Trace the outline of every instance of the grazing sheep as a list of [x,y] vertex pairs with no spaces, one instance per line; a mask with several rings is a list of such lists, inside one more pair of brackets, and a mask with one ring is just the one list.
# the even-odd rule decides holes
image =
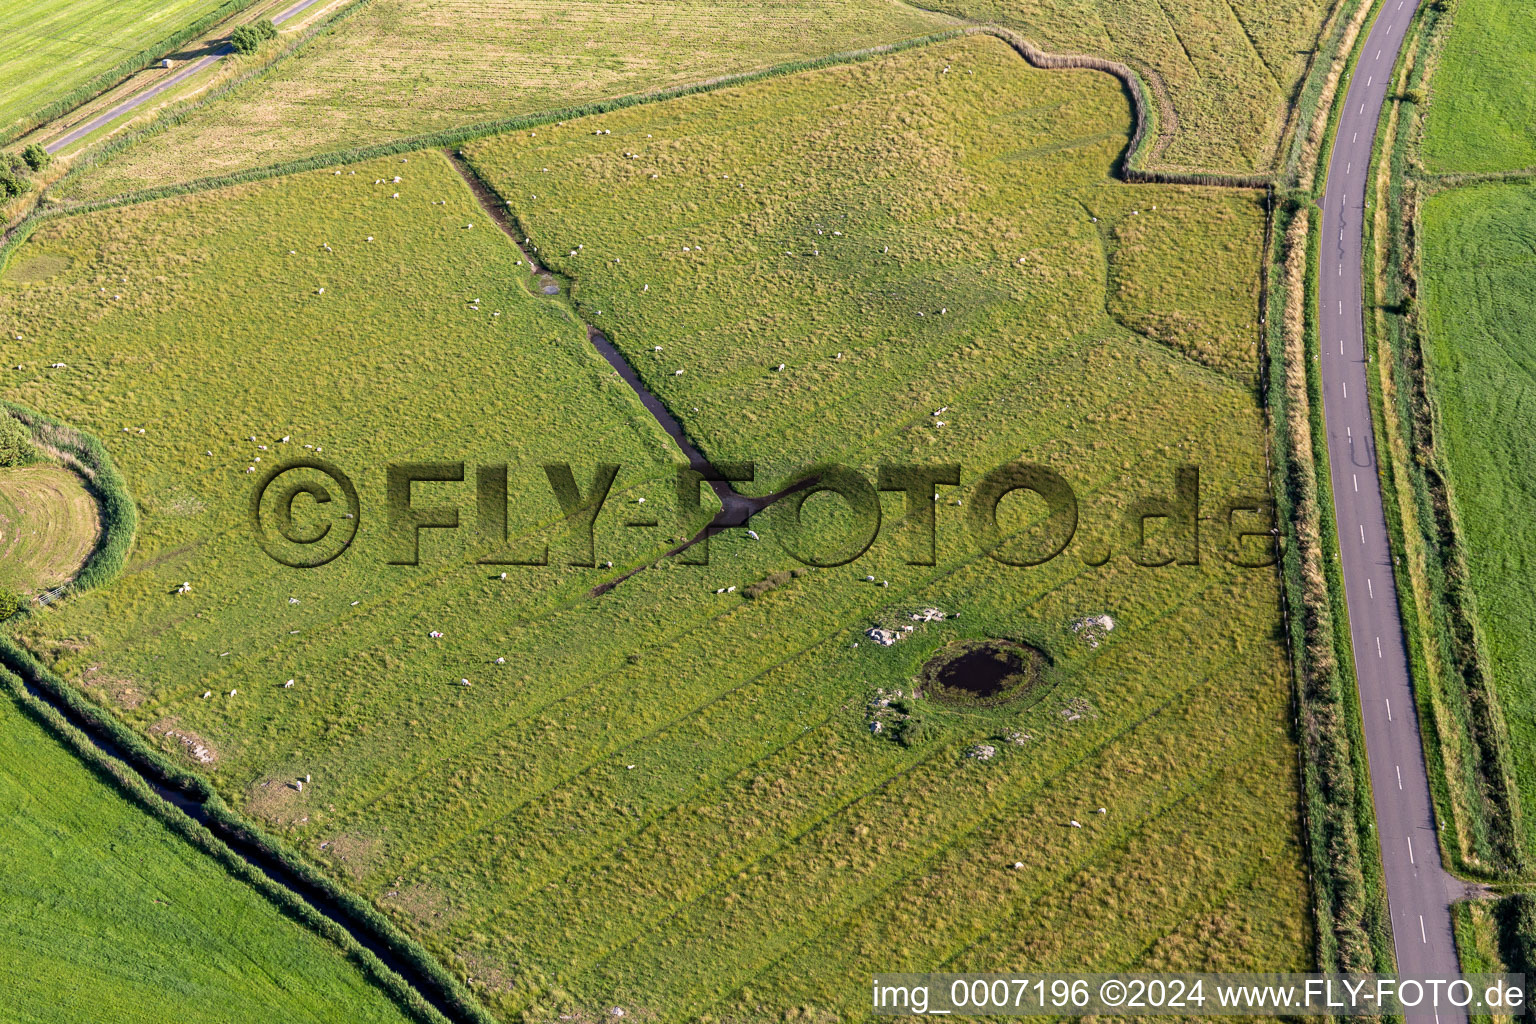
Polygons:
[[294,686],[295,680],[289,679],[284,685],[285,690]]

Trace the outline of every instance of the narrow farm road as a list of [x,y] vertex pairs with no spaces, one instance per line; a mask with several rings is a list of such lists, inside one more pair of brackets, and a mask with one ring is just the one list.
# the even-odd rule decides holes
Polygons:
[[[213,52],[170,76],[154,86],[127,98],[58,139],[46,144],[44,148],[52,155],[114,120],[132,111],[234,52],[230,44],[226,42]],[[279,25],[321,1],[319,0],[301,0],[272,17],[273,24]]]
[[[1373,144],[1395,62],[1420,0],[1387,0],[1365,42],[1345,96],[1328,171],[1321,230],[1319,292],[1321,374],[1334,506],[1375,808],[1399,975],[1420,978],[1454,975],[1459,969],[1449,905],[1465,888],[1443,869],[1396,588],[1375,449],[1365,355],[1362,265],[1365,195]],[[1466,1014],[1423,1012],[1406,1018],[1448,1024]]]

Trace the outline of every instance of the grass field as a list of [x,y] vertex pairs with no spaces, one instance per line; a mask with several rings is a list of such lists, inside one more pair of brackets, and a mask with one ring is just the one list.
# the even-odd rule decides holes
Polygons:
[[41,0],[7,5],[0,9],[0,129],[7,128],[37,110],[162,39],[169,39],[180,29],[218,8],[224,0],[172,0],[168,2],[93,0]]
[[236,93],[195,113],[184,123],[94,171],[76,187],[79,196],[109,195],[175,180],[206,176],[458,126],[548,110],[927,34],[952,25],[953,19],[917,10],[895,0],[693,0],[664,4],[611,0],[374,0],[326,36]]
[[0,690],[0,805],[5,811],[7,835],[0,856],[0,983],[5,1021],[32,1024],[108,1019],[123,1024],[158,1024],[173,1010],[176,1020],[225,1024],[279,1020],[313,1022],[401,1022],[410,1019],[332,945],[305,929],[95,775]]
[[[1264,441],[1251,378],[1263,213],[1253,194],[1117,185],[1108,172],[1130,136],[1128,99],[1109,75],[1033,71],[1001,42],[983,37],[498,139],[469,150],[545,254],[572,282],[575,308],[605,328],[711,455],[757,460],[759,492],[809,460],[961,462],[967,488],[982,470],[1022,456],[1058,468],[1078,491],[1084,528],[1064,558],[1024,571],[981,557],[943,489],[934,566],[909,565],[901,494],[886,495],[883,533],[861,563],[791,576],[773,516],[713,540],[708,567],[661,562],[592,599],[588,587],[654,561],[665,538],[624,526],[643,498],[670,525],[669,448],[557,301],[527,293],[517,255],[437,154],[44,223],[0,283],[0,320],[24,333],[27,366],[63,361],[76,373],[13,373],[0,389],[102,436],[144,509],[138,551],[120,583],[29,622],[29,645],[171,751],[192,734],[214,753],[199,765],[231,802],[323,863],[417,935],[506,1019],[624,1009],[641,1019],[858,1015],[871,970],[990,967],[1304,968],[1312,955],[1274,571],[1228,566],[1208,532],[1202,565],[1147,569],[1131,564],[1117,519],[1136,496],[1172,491],[1175,466],[1198,462],[1206,501],[1265,489]],[[254,443],[291,434],[357,474],[365,502],[383,492],[381,462],[404,457],[550,459],[625,464],[597,530],[598,570],[569,568],[557,535],[549,568],[486,569],[442,537],[424,540],[422,567],[386,568],[381,512],[366,513],[355,549],[319,571],[280,570],[255,551],[243,518]],[[914,701],[921,742],[895,743],[868,724],[931,654],[954,641],[992,636],[1030,642],[1051,658],[1044,687],[1027,706],[966,710]],[[517,528],[535,534],[553,518],[547,485],[514,466]],[[1074,620],[1106,612],[1116,626],[1097,647],[1071,630]],[[888,649],[864,636],[873,623],[914,628]],[[1008,535],[1024,529],[1031,506],[1011,498],[1001,514]],[[831,531],[842,521],[814,497],[807,516]],[[927,605],[961,617],[914,625]]]
[[67,582],[82,565],[96,543],[100,519],[93,499],[73,473],[58,467],[40,465],[0,471],[0,589],[31,595]]
[[[1536,242],[1536,189],[1516,184],[1466,187],[1434,196],[1423,205],[1423,298],[1432,389],[1438,407],[1440,439],[1450,471],[1489,660],[1488,670],[1504,711],[1520,793],[1526,808],[1536,805],[1536,650],[1530,642],[1530,623],[1536,609],[1528,579],[1536,563],[1536,527],[1528,510],[1536,500],[1536,449],[1531,442],[1536,425],[1536,281],[1532,247]],[[1528,851],[1536,849],[1536,834],[1523,837]]]
[[1050,51],[1094,54],[1129,63],[1168,95],[1178,116],[1169,143],[1152,159],[1153,166],[1238,172],[1261,171],[1272,166],[1291,96],[1306,69],[1306,61],[1331,5],[1325,0],[1306,0],[1282,5],[1249,0],[953,0],[931,5],[978,20],[996,22],[1012,27]]
[[1246,0],[1170,4],[1096,0],[1044,4],[986,0],[940,4],[950,15],[925,11],[894,0],[764,0],[735,4],[704,0],[665,5],[637,5],[626,0],[582,0],[577,4],[530,0],[376,0],[297,56],[224,99],[200,109],[148,145],[136,146],[69,184],[69,198],[98,197],[451,127],[547,110],[921,35],[961,23],[955,17],[1010,25],[1049,50],[1089,53],[1129,62],[1170,98],[1178,121],[1152,163],[1160,167],[1251,172],[1271,167],[1288,106],[1329,5],[1322,0],[1279,6]]
[[1536,166],[1536,10],[1527,4],[1510,4],[1492,0],[1460,0],[1455,7],[1454,21],[1433,79],[1433,92],[1424,127],[1423,158],[1429,170],[1441,172],[1496,172]]

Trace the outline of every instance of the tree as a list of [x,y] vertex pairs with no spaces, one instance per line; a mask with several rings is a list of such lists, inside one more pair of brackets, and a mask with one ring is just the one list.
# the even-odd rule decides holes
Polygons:
[[22,596],[7,589],[0,588],[0,621],[5,620],[23,609],[26,603]]
[[27,193],[32,188],[32,184],[23,176],[8,168],[0,168],[0,202]]
[[18,420],[0,411],[0,467],[12,467],[24,465],[32,461],[35,454],[28,429]]
[[231,46],[242,55],[254,53],[264,42],[277,37],[277,30],[270,18],[237,27],[230,37]]
[[22,153],[22,158],[32,171],[37,172],[48,166],[52,160],[52,155],[40,144],[34,143],[27,146]]

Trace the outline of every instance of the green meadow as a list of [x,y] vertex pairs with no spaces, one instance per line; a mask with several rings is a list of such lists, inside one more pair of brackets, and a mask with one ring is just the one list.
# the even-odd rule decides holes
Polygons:
[[1331,5],[1324,0],[1276,4],[1253,0],[1183,0],[1177,3],[1125,0],[943,0],[936,8],[979,21],[994,22],[1013,28],[1047,51],[1090,54],[1128,63],[1173,107],[1173,118],[1164,117],[1164,138],[1149,155],[1153,167],[1259,173],[1273,166],[1293,92],[1300,83]]
[[[1536,391],[1536,264],[1531,255],[1536,239],[1536,190],[1527,185],[1479,185],[1439,193],[1423,207],[1423,291],[1429,370],[1438,416],[1437,430],[1450,471],[1450,484],[1466,546],[1490,676],[1503,709],[1518,786],[1526,807],[1536,801],[1536,655],[1528,626],[1536,608],[1527,580],[1536,560],[1536,529],[1529,511],[1536,500],[1536,451],[1531,440],[1536,421],[1531,404]],[[1527,849],[1536,848],[1536,837],[1526,835]]]
[[[995,38],[974,38],[487,140],[465,149],[570,293],[546,298],[441,154],[424,153],[43,223],[0,279],[0,322],[25,338],[0,391],[103,437],[141,506],[140,542],[121,580],[29,622],[22,638],[41,658],[167,749],[192,759],[234,806],[296,845],[426,943],[503,1019],[594,1018],[616,1006],[641,1019],[830,1019],[863,1013],[871,972],[910,969],[1303,969],[1313,958],[1276,576],[1225,560],[1223,500],[1267,488],[1254,367],[1263,210],[1254,192],[1121,185],[1109,175],[1131,134],[1127,97],[1107,74],[1035,71]],[[959,463],[962,487],[938,487],[932,560],[903,493],[884,494],[879,535],[857,563],[799,566],[778,510],[711,540],[707,566],[659,556],[693,525],[678,522],[671,444],[585,338],[575,313],[608,333],[711,459],[756,462],[755,494],[831,460],[874,480],[879,464]],[[280,567],[255,548],[246,507],[255,469],[309,446],[356,477],[364,508],[353,550],[314,571]],[[396,566],[382,505],[385,463],[434,459],[509,463],[512,546],[551,551],[547,567],[477,565],[472,484],[417,484],[417,505],[456,505],[465,525],[424,538],[420,566]],[[1076,491],[1080,528],[1061,556],[1028,569],[985,557],[966,523],[981,473],[1018,459],[1051,467]],[[1027,642],[1048,664],[1026,701],[992,707],[949,706],[911,693],[922,664],[958,640]],[[1138,497],[1172,493],[1178,466],[1201,469],[1200,563],[1144,567],[1181,538],[1154,527],[1140,550],[1124,524]],[[595,567],[579,567],[539,464],[565,459],[584,487],[596,462],[622,465],[596,526]],[[1040,543],[1040,505],[1016,494],[999,506],[1000,555],[1025,561]],[[821,494],[804,503],[813,546],[859,526]],[[883,647],[865,632],[878,625],[906,638]]]
[[127,57],[176,35],[181,29],[221,7],[221,0],[173,0],[169,3],[153,3],[142,0],[115,3],[108,0],[40,0],[36,2],[8,4],[0,12],[0,129],[6,128],[121,63]]
[[130,147],[66,185],[65,198],[97,198],[436,131],[551,110],[910,39],[968,24],[994,23],[1018,31],[1046,51],[1089,54],[1131,64],[1158,97],[1162,135],[1148,156],[1154,168],[1261,173],[1273,166],[1293,98],[1330,6],[1321,0],[1279,6],[1248,0],[1199,0],[1174,4],[1119,0],[1073,0],[1045,4],[1012,0],[954,0],[929,6],[889,0],[756,0],[734,4],[703,0],[661,5],[605,0],[558,3],[542,0],[378,0],[342,17],[336,27],[259,77],[192,111],[146,143]]
[[954,26],[954,19],[891,0],[685,0],[663,4],[613,0],[375,0],[342,17],[336,27],[256,79],[188,116],[146,145],[133,147],[74,183],[72,195],[94,197],[267,165],[300,157],[700,81],[712,77],[927,35]]
[[1536,166],[1536,56],[1536,12],[1530,5],[1502,3],[1497,0],[1460,0],[1455,7],[1454,20],[1434,72],[1432,93],[1424,121],[1423,158],[1428,169],[1438,172],[1496,172]]
[[394,1024],[411,1019],[336,948],[281,911],[91,771],[6,694],[0,694],[0,808],[4,808],[7,834],[0,856],[0,980],[6,1020],[30,1024],[90,1020],[153,1024],[171,1017],[188,1022],[376,1022]]

